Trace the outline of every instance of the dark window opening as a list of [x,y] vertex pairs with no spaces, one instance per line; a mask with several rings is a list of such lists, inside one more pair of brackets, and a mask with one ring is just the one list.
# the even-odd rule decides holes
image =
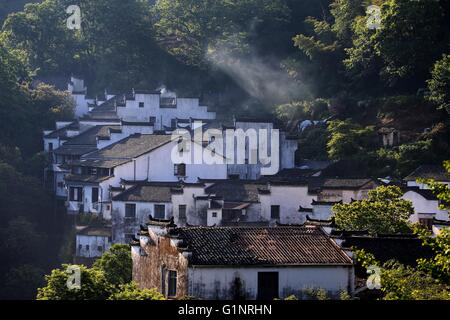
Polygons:
[[279,298],[279,277],[278,272],[258,272],[258,300],[271,300]]
[[69,190],[69,200],[71,201],[82,202],[82,187],[70,187]]
[[97,203],[99,200],[99,188],[95,187],[93,187],[92,190],[92,198],[91,196],[92,203]]
[[279,219],[280,217],[280,206],[278,205],[272,205],[271,208],[271,219]]
[[144,108],[144,102],[139,102],[139,108]]
[[186,205],[179,205],[179,220],[183,221],[186,220],[186,207],[187,209]]
[[156,205],[154,206],[155,214],[155,218],[158,219],[164,219],[165,217],[165,205]]
[[168,297],[175,297],[177,293],[177,271],[175,271],[169,270],[168,275]]
[[161,97],[160,100],[160,108],[176,108],[177,106],[177,100],[176,98],[166,97]]
[[128,220],[134,220],[136,217],[136,204],[125,204],[125,218]]
[[174,167],[174,175],[177,176],[186,176],[186,164],[182,163],[183,164],[175,164]]

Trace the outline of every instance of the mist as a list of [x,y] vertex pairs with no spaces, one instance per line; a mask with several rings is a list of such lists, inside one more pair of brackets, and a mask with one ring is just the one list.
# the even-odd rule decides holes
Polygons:
[[215,47],[214,50],[210,50],[206,56],[207,60],[215,67],[228,75],[244,90],[251,96],[266,105],[274,105],[289,102],[295,100],[301,100],[306,99],[311,96],[310,91],[305,83],[303,83],[291,77],[286,70],[283,69],[282,61],[274,58],[264,58],[252,53],[246,55],[233,53],[226,47]]

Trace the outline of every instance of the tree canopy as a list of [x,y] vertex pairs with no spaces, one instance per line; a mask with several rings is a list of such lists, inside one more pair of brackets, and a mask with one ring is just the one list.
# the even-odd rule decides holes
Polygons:
[[341,204],[334,205],[332,209],[337,227],[342,230],[355,231],[367,231],[372,234],[382,233],[383,234],[392,234],[406,232],[410,231],[408,220],[410,215],[415,213],[411,202],[400,198],[403,194],[400,188],[395,186],[381,186],[373,190],[369,191],[367,199]]

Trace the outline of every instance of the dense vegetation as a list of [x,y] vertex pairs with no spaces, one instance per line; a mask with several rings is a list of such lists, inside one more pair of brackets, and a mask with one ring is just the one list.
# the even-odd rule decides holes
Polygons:
[[[439,163],[449,158],[450,67],[449,50],[450,5],[448,1],[420,0],[373,0],[381,9],[380,28],[368,28],[366,9],[372,2],[364,0],[164,0],[157,1],[137,0],[41,0],[9,0],[0,2],[0,123],[2,130],[0,137],[0,253],[3,261],[0,276],[1,296],[30,297],[49,267],[47,255],[56,256],[55,239],[53,235],[61,229],[51,230],[48,221],[55,221],[52,203],[41,184],[45,158],[40,154],[42,130],[53,125],[54,120],[70,117],[72,106],[66,95],[46,85],[36,85],[36,81],[68,77],[72,72],[86,78],[92,96],[106,88],[125,91],[132,87],[151,89],[164,84],[184,95],[201,97],[224,117],[234,114],[257,115],[265,114],[276,117],[282,126],[299,136],[299,158],[358,161],[371,175],[400,178],[422,163]],[[382,127],[392,127],[400,131],[400,144],[390,147],[380,146],[378,130]],[[68,30],[66,7],[78,3],[82,13],[82,30]],[[321,121],[298,132],[298,123],[307,120],[330,120],[325,124]],[[41,245],[52,250],[39,250]],[[32,242],[27,234],[37,238]]]
[[[131,280],[131,275],[132,263],[130,249],[128,245],[115,244],[102,257],[97,260],[92,268],[88,268],[83,265],[63,265],[61,269],[54,269],[51,274],[46,276],[46,286],[38,289],[37,299],[40,300],[163,300],[165,297],[154,289],[140,289]],[[74,274],[74,268],[79,268],[81,285],[79,289],[68,289],[67,282],[77,286],[76,281],[73,283],[69,277]]]

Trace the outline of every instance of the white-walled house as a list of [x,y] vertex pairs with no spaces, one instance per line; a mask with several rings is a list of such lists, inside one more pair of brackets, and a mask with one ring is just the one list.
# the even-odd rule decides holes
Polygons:
[[445,228],[450,220],[448,210],[443,210],[439,207],[442,203],[430,189],[428,185],[420,180],[433,180],[438,183],[445,184],[450,187],[450,173],[445,170],[443,166],[439,165],[422,165],[415,170],[410,174],[404,178],[407,188],[405,188],[402,198],[412,202],[414,209],[414,214],[410,217],[410,221],[414,223],[420,223],[426,226],[436,234],[441,228]]
[[450,221],[449,216],[448,210],[444,210],[440,209],[441,202],[434,194],[431,190],[427,189],[421,189],[417,187],[413,187],[405,190],[405,192],[402,197],[403,199],[411,201],[413,205],[414,209],[414,214],[410,218],[411,223],[420,223],[430,228],[430,230],[435,220],[444,221]]
[[143,134],[134,134],[107,147],[84,156],[70,164],[72,174],[66,177],[66,184],[69,190],[68,205],[68,211],[74,213],[82,212],[102,213],[105,218],[110,218],[111,210],[111,200],[110,187],[120,187],[121,180],[166,182],[177,182],[181,180],[189,183],[196,182],[199,178],[226,179],[227,175],[227,168],[225,164],[195,164],[193,160],[186,164],[175,164],[171,158],[172,150],[176,150],[179,141],[172,140],[171,135]]
[[76,118],[80,118],[89,112],[89,105],[94,103],[94,99],[87,98],[87,88],[84,83],[84,80],[74,76],[72,76],[68,84],[68,90],[71,94],[74,100],[75,104],[75,108],[74,112]]
[[57,198],[60,199],[67,197],[67,191],[64,182],[65,178],[71,171],[64,165],[69,162],[79,160],[82,156],[106,147],[131,135],[137,133],[149,134],[153,133],[153,125],[150,123],[134,123],[121,121],[118,125],[81,125],[79,120],[62,126],[59,122],[56,130],[44,136],[45,149],[48,153],[52,163],[46,170],[46,183],[54,192]]
[[319,227],[315,226],[241,227],[177,227],[170,221],[153,220],[148,223],[147,230],[142,230],[138,239],[132,243],[133,279],[141,288],[155,288],[169,298],[181,298],[187,296],[203,299],[253,299],[270,300],[295,295],[301,299],[306,297],[306,290],[324,288],[331,296],[337,296],[342,291],[353,292],[354,282],[354,271],[352,259]]
[[111,227],[105,226],[84,226],[78,228],[76,235],[76,249],[75,260],[80,259],[94,259],[99,257],[103,255],[103,253],[110,249],[112,243],[111,238]]
[[[343,201],[317,201],[321,194],[316,180],[308,181],[289,182],[266,179],[257,181],[251,180],[222,180],[200,179],[197,183],[173,182],[121,181],[121,186],[113,190],[111,215],[113,223],[114,242],[126,243],[129,238],[137,232],[149,216],[160,219],[173,219],[178,226],[273,226],[279,224],[292,224],[297,225],[305,223],[308,218],[319,220],[330,220],[332,206]],[[353,182],[346,179],[339,183],[333,178],[334,191],[338,190],[337,185],[345,191],[349,185],[359,185],[363,188],[372,183]],[[358,193],[355,188],[352,192]]]

